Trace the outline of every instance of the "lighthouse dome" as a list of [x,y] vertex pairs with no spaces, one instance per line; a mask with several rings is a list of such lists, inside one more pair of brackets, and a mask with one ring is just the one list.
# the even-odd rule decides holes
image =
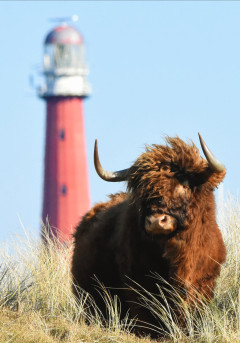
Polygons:
[[45,45],[50,44],[54,44],[61,45],[63,44],[78,45],[83,43],[83,39],[81,35],[77,29],[71,26],[63,24],[64,25],[58,26],[48,33],[48,34],[45,40]]
[[82,37],[77,29],[71,26],[63,24],[54,28],[47,36],[44,43],[44,71],[48,73],[61,74],[68,74],[85,73],[86,65],[85,67],[84,52],[84,46]]
[[51,31],[47,35],[44,42],[43,73],[46,78],[46,83],[44,88],[43,86],[39,92],[41,97],[58,96],[75,96],[86,97],[90,92],[90,87],[87,82],[86,77],[88,74],[88,68],[85,61],[85,50],[82,37],[78,30],[70,25],[63,24],[56,27]]

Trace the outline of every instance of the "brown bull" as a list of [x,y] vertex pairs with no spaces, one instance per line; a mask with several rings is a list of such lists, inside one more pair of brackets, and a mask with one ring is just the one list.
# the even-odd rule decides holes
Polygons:
[[[118,295],[125,311],[130,308],[130,314],[146,321],[155,322],[148,315],[147,311],[138,307],[135,295],[127,286],[132,279],[150,292],[157,293],[156,282],[149,276],[152,272],[158,274],[171,285],[181,287],[185,292],[187,301],[190,297],[194,289],[208,299],[212,298],[216,279],[220,272],[220,265],[224,262],[226,253],[221,233],[216,222],[215,211],[215,203],[213,191],[223,179],[226,173],[225,167],[215,158],[199,135],[201,145],[206,159],[201,158],[198,150],[193,143],[187,144],[178,137],[166,139],[166,145],[154,145],[146,150],[129,169],[116,172],[107,172],[101,166],[98,156],[97,141],[94,154],[95,167],[100,177],[107,181],[127,181],[127,192],[111,195],[108,202],[97,204],[85,215],[77,228],[75,235],[75,246],[73,255],[72,272],[74,282],[93,296],[100,308],[104,312],[104,306],[93,279],[93,275],[107,287],[111,288],[111,292]],[[76,286],[73,290],[77,296]]]

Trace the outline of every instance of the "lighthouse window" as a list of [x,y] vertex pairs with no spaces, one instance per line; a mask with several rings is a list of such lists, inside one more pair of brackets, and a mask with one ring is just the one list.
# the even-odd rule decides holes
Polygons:
[[64,140],[65,138],[65,130],[63,129],[62,130],[61,129],[59,134],[60,140]]
[[56,45],[55,52],[54,60],[56,68],[63,68],[70,67],[71,65],[71,46],[67,45],[59,44],[60,45]]
[[67,191],[67,189],[66,185],[62,185],[61,190],[62,195],[66,195]]

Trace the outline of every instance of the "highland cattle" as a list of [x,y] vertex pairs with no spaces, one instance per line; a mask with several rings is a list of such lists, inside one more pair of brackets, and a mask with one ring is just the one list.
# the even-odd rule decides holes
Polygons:
[[102,179],[112,182],[125,181],[127,185],[127,191],[110,196],[110,200],[95,205],[83,218],[79,224],[74,235],[74,248],[72,264],[73,286],[74,293],[78,295],[77,288],[78,286],[91,294],[100,308],[104,312],[104,303],[94,280],[94,276],[110,290],[111,294],[118,296],[121,301],[123,315],[128,309],[131,316],[146,322],[155,323],[153,318],[146,309],[142,308],[138,305],[137,294],[130,289],[135,286],[131,279],[149,292],[156,294],[158,290],[156,283],[150,275],[156,273],[174,287],[184,290],[185,300],[190,302],[194,292],[208,299],[212,298],[216,280],[220,272],[220,268],[225,259],[226,252],[221,233],[216,222],[214,190],[224,178],[226,170],[223,164],[216,159],[199,134],[200,142],[205,158],[201,157],[198,149],[192,142],[186,143],[178,137],[173,138],[167,137],[165,145],[158,145],[148,146],[143,154],[139,156],[130,168],[114,172],[109,172],[103,169],[99,161],[97,141],[95,143],[94,159],[96,171]]

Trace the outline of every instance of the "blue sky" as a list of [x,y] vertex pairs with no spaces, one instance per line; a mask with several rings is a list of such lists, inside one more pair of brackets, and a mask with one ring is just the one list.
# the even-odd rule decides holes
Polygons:
[[145,144],[163,143],[164,134],[172,136],[177,134],[185,140],[190,138],[199,146],[197,134],[199,130],[212,151],[227,166],[227,175],[224,185],[225,193],[230,192],[237,196],[239,191],[240,113],[240,2],[214,1],[209,2],[205,1],[121,1],[40,1],[0,1],[0,36],[1,52],[0,56],[1,120],[1,162],[0,175],[1,189],[0,206],[1,210],[0,233],[0,241],[5,241],[13,234],[21,232],[20,220],[27,230],[38,236],[41,216],[45,127],[45,103],[37,98],[35,90],[29,85],[29,76],[33,73],[36,86],[41,82],[41,76],[38,72],[42,64],[43,42],[46,35],[55,25],[48,18],[67,16],[76,14],[80,17],[76,26],[84,37],[88,63],[90,70],[89,81],[93,88],[92,96],[84,103],[86,137],[87,143],[92,203],[106,199],[106,195],[124,189],[124,184],[112,184],[102,181],[94,171],[92,159],[94,139],[98,138],[100,155],[103,166],[111,171],[128,167],[143,150]]

